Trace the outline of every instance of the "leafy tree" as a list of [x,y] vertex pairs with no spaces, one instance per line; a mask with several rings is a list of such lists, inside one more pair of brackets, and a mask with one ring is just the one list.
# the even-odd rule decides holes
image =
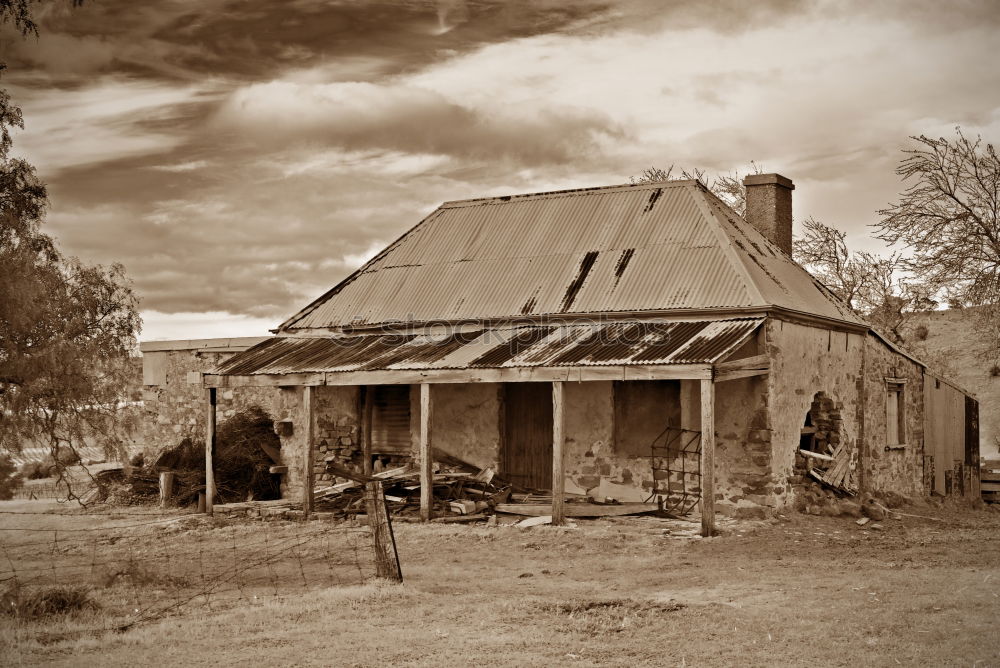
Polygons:
[[0,455],[0,500],[8,500],[13,498],[15,491],[23,485],[23,480],[12,460],[7,455]]
[[[122,266],[89,266],[60,252],[52,238],[40,231],[47,203],[46,190],[30,164],[10,155],[12,127],[24,127],[20,109],[12,104],[7,91],[0,91],[0,268],[0,403],[0,450],[18,452],[27,444],[44,445],[57,463],[68,459],[59,452],[89,440],[101,443],[107,451],[123,452],[130,424],[122,418],[121,406],[128,400],[130,360],[140,325],[136,298]],[[0,0],[0,22],[13,24],[24,34],[36,32],[26,1]]]
[[985,306],[979,310],[983,332],[991,337],[989,354],[995,358],[1000,355],[1000,248],[1000,160],[992,144],[984,143],[980,137],[969,139],[956,127],[956,136],[951,140],[943,138],[912,137],[919,147],[903,151],[906,155],[896,171],[908,185],[896,203],[878,212],[883,219],[875,225],[878,237],[892,244],[901,243],[912,252],[905,261],[906,268],[931,289],[945,294],[953,304]]

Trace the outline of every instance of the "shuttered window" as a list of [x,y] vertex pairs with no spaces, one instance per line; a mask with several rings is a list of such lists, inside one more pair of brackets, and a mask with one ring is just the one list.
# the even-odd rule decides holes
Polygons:
[[372,454],[409,454],[411,450],[410,419],[410,385],[378,385],[369,387],[372,401]]

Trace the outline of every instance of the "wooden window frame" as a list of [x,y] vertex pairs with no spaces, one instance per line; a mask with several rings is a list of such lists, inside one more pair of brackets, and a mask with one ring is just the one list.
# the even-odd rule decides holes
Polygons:
[[[907,448],[906,432],[906,409],[905,405],[906,395],[906,379],[891,377],[887,377],[885,394],[886,400],[886,440],[885,451]],[[894,393],[896,397],[896,413],[895,417],[896,423],[896,443],[890,442],[891,431],[890,424],[892,417],[890,410],[891,406],[891,398]]]

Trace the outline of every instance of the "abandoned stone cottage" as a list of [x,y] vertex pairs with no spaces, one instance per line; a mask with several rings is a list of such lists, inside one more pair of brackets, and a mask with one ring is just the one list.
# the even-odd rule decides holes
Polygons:
[[[295,497],[324,473],[325,460],[360,469],[412,459],[428,463],[440,451],[495,471],[520,487],[631,501],[658,498],[673,507],[701,507],[731,515],[763,515],[790,505],[805,477],[820,477],[841,489],[904,494],[978,494],[977,404],[972,397],[878,335],[791,259],[793,183],[778,174],[747,176],[747,214],[742,218],[696,181],[674,181],[447,202],[345,280],[281,324],[274,336],[222,356],[199,356],[188,404],[207,388],[211,402],[238,402],[241,392],[272,411],[281,426],[284,494]],[[151,385],[153,414],[171,402]],[[204,419],[193,414],[182,419],[191,426]]]

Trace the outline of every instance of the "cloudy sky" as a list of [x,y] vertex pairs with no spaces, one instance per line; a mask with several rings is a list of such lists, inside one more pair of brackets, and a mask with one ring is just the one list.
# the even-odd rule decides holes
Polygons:
[[48,228],[66,251],[89,262],[124,263],[142,300],[145,340],[264,334],[448,199],[622,183],[651,165],[703,168],[713,173],[745,172],[751,160],[795,180],[795,219],[811,216],[848,231],[852,248],[879,249],[867,230],[878,208],[894,200],[902,186],[893,171],[910,134],[952,135],[955,126],[1000,141],[1000,2],[857,2],[610,0],[400,0],[385,2],[298,0],[156,0],[90,0],[74,10],[68,0],[49,0],[36,5],[42,36],[23,40],[7,30],[2,41],[6,85],[25,112],[26,130],[15,138],[15,151],[33,162],[50,189]]

